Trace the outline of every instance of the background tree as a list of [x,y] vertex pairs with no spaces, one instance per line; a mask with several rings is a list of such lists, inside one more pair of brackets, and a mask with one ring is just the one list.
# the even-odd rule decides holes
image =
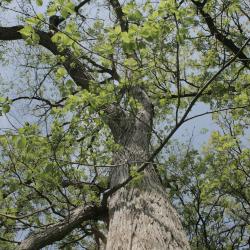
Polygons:
[[[2,80],[1,111],[7,117],[22,106],[21,114],[28,114],[17,127],[10,119],[12,127],[1,131],[0,143],[1,147],[1,196],[1,228],[0,243],[2,249],[12,249],[16,244],[18,249],[38,249],[52,244],[63,249],[191,249],[233,249],[250,247],[249,228],[249,206],[250,202],[249,177],[249,149],[244,137],[249,125],[249,70],[247,27],[249,7],[245,1],[186,1],[163,0],[158,2],[148,1],[126,1],[122,3],[116,0],[103,1],[87,0],[81,2],[68,0],[46,1],[13,1],[1,2],[1,23],[0,32],[2,64],[7,68],[16,65],[15,75]],[[171,138],[181,126],[188,121],[213,113],[213,118],[217,123],[218,131],[214,131],[208,144],[198,151],[189,143],[182,145]],[[193,106],[205,103],[210,111],[196,115],[191,113]],[[183,228],[174,206],[181,217]]]

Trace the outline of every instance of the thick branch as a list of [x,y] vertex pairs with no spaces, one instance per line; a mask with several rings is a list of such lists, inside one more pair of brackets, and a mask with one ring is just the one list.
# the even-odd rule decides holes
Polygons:
[[[84,65],[77,59],[71,54],[69,50],[65,50],[61,52],[58,50],[56,44],[53,43],[51,39],[52,35],[51,33],[43,32],[45,31],[36,30],[36,32],[39,36],[40,37],[39,44],[50,51],[55,55],[62,55],[66,57],[67,59],[63,64],[67,71],[77,85],[82,87],[82,88],[86,89],[88,88],[89,80],[91,79],[90,75],[86,72]],[[20,33],[18,32],[24,27],[20,25],[21,26],[5,27],[0,27],[0,40],[8,41],[13,40],[18,40],[23,39]],[[74,67],[71,65],[75,65]]]
[[6,40],[4,41],[15,40],[22,39],[22,37],[20,33],[18,31],[24,27],[22,26],[15,26],[11,27],[0,27],[0,40]]
[[228,38],[219,31],[214,22],[211,16],[203,10],[203,8],[206,2],[202,3],[192,0],[192,1],[196,6],[199,11],[203,17],[212,35],[214,35],[217,40],[218,40],[233,53],[238,56],[238,57],[245,66],[249,68],[249,63],[250,59],[245,55],[243,51],[238,48],[232,40]]
[[127,32],[128,30],[128,23],[126,19],[126,17],[118,0],[109,0],[110,3],[116,14],[116,15],[121,27],[121,29],[123,32]]
[[72,212],[71,216],[67,218],[63,221],[49,227],[43,231],[36,234],[33,234],[26,239],[22,241],[18,249],[19,250],[29,250],[40,249],[64,238],[68,234],[80,225],[82,222],[90,220],[96,220],[105,218],[107,215],[107,211],[106,207],[101,207],[91,206],[83,207],[83,206],[76,209]]
[[92,0],[85,0],[81,2],[75,7],[76,14],[77,13],[78,13],[80,9],[81,8],[85,5],[91,1]]

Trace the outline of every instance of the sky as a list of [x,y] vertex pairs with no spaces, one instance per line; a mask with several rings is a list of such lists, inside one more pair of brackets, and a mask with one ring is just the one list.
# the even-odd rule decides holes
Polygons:
[[[192,136],[193,138],[193,143],[195,148],[199,149],[203,143],[207,142],[209,137],[212,130],[219,129],[216,125],[212,120],[211,115],[204,115],[206,116],[199,117],[185,123],[181,126],[175,134],[173,138],[180,140],[185,140]],[[28,116],[23,116],[23,115],[20,109],[19,111],[17,106],[10,111],[8,115],[8,119],[5,115],[0,116],[0,129],[6,128],[10,128],[11,126],[8,120],[9,118],[10,122],[17,127],[22,126],[26,120],[31,118]],[[7,65],[6,67],[2,65],[0,68],[0,78],[1,76],[5,79],[12,81],[16,71],[16,68],[12,65]],[[197,103],[193,108],[189,116],[189,117],[209,111],[209,107],[205,104]],[[1,22],[5,24],[12,25],[16,24],[16,17],[15,19],[16,14],[13,12],[11,16],[8,11],[8,20],[5,15],[0,13]],[[43,12],[45,9],[45,4],[43,6],[35,9],[36,12]],[[204,128],[209,131],[206,133],[200,133]],[[47,1],[43,2],[46,3]]]

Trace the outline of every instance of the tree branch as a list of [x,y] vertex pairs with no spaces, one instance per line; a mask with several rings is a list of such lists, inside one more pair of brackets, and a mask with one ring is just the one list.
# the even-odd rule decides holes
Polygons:
[[241,106],[231,107],[225,108],[212,111],[209,111],[196,115],[193,116],[185,119],[184,122],[186,122],[193,119],[206,115],[211,114],[217,113],[225,111],[234,110],[241,109],[245,109],[249,107],[250,107],[249,105],[243,105],[245,106]]
[[65,106],[59,103],[62,101],[64,100],[62,100],[58,101],[54,103],[53,103],[49,100],[41,97],[33,96],[35,97],[25,96],[20,96],[16,98],[14,98],[10,101],[14,102],[20,100],[35,100],[40,101],[45,103],[52,108],[53,107],[62,107]]
[[49,227],[43,231],[38,233],[32,234],[27,239],[23,240],[17,250],[29,250],[40,249],[62,239],[76,228],[83,222],[89,220],[96,220],[105,218],[107,215],[107,208],[103,206],[102,207],[92,206],[88,206],[86,207],[82,206],[75,209],[69,217],[58,223]]
[[190,0],[194,3],[204,19],[210,31],[210,33],[226,47],[238,57],[245,66],[249,68],[249,62],[250,60],[244,53],[240,48],[238,48],[232,40],[228,38],[219,31],[216,26],[211,16],[203,10],[204,4],[205,6],[206,1],[203,2],[205,3],[201,3],[197,1],[193,0]]
[[91,1],[92,0],[85,0],[81,2],[75,7],[76,14],[77,13],[78,13],[81,7],[82,7]]
[[24,27],[20,25],[19,26],[7,27],[0,27],[0,40],[8,41],[11,40],[17,40],[22,39],[22,37],[20,33],[18,31]]
[[[175,99],[180,97],[181,98],[185,98],[194,97],[196,96],[198,92],[190,92],[188,93],[184,93],[179,95],[175,94],[173,94],[168,98]],[[237,94],[240,92],[237,92],[236,88],[233,86],[228,86],[230,87],[226,87],[223,91],[225,91],[222,93],[225,93],[227,91],[232,94],[235,93],[233,94]],[[216,92],[216,90],[209,90],[205,92],[201,95],[206,96],[210,96]],[[244,89],[249,87],[250,85],[250,84],[242,84],[242,88]]]
[[7,214],[0,213],[0,218],[1,216],[9,219],[18,220],[24,219],[34,215],[45,211],[51,208],[52,207],[48,207],[38,210],[35,211],[29,214],[19,216],[15,216]]
[[[67,59],[63,64],[63,65],[76,84],[84,89],[88,89],[89,81],[91,77],[86,70],[83,64],[77,59],[73,56],[69,50],[59,51],[57,48],[56,44],[53,43],[51,39],[52,35],[51,33],[43,32],[45,31],[36,30],[36,32],[39,36],[40,37],[39,44],[50,51],[55,55],[61,55],[66,57]],[[25,26],[20,25],[19,26],[7,27],[0,27],[0,40],[8,41],[13,40],[18,40],[23,39],[22,35],[18,32]],[[74,67],[71,65],[75,65]]]
[[128,30],[128,23],[126,19],[126,17],[118,0],[109,0],[110,3],[116,14],[118,20],[120,24],[122,32],[127,32]]

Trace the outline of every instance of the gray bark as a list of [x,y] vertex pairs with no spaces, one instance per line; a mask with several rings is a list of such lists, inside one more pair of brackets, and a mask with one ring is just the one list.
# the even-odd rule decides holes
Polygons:
[[110,219],[106,250],[125,250],[129,249],[138,250],[144,249],[153,250],[174,249],[172,250],[190,249],[189,244],[186,237],[175,209],[170,204],[165,194],[148,176],[143,183],[139,187],[127,188],[123,188],[115,193],[109,200],[109,213]]
[[106,209],[102,207],[90,206],[84,207],[86,206],[81,206],[72,211],[72,213],[67,218],[60,222],[49,227],[43,231],[36,233],[32,234],[24,240],[22,241],[20,245],[17,249],[20,250],[36,250],[40,249],[57,241],[61,240],[81,224],[85,221],[90,220],[94,220],[103,219],[106,215]]
[[[125,250],[129,249],[136,250],[149,249],[147,250],[180,249],[191,249],[175,209],[171,205],[161,184],[158,176],[152,164],[149,164],[144,171],[142,179],[138,183],[126,185],[114,193],[109,199],[108,205],[109,209],[109,228],[107,240],[106,250]],[[120,116],[119,123],[123,125],[119,127],[113,125],[114,121],[110,122],[110,126],[117,142],[123,146],[122,150],[114,154],[114,164],[120,165],[111,172],[111,188],[123,182],[129,177],[131,165],[135,165],[136,162],[141,162],[149,160],[149,150],[150,136],[152,129],[153,110],[150,102],[144,91],[140,88],[135,88],[132,93],[137,100],[142,104],[142,108],[138,112],[134,120],[125,116]],[[138,167],[142,164],[137,163]]]

